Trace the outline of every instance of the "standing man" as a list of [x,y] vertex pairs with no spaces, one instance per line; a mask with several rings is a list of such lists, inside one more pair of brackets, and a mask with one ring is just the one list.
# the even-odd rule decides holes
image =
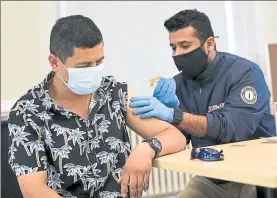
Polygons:
[[[232,54],[220,52],[216,52],[216,45],[213,32],[209,18],[205,14],[195,10],[184,10],[165,21],[164,25],[169,32],[170,45],[172,49],[174,62],[181,73],[170,79],[161,78],[154,91],[154,97],[143,97],[131,98],[131,107],[138,108],[132,112],[135,114],[140,114],[142,118],[146,118],[155,117],[173,124],[179,128],[187,138],[187,144],[191,141],[193,147],[207,146],[226,143],[255,139],[261,137],[267,137],[276,135],[275,123],[274,118],[270,113],[270,93],[267,86],[262,72],[258,65],[250,61]],[[179,194],[178,197],[221,197],[223,198],[231,196],[245,198],[256,197],[255,187],[237,183],[196,176],[191,181],[185,191]]]

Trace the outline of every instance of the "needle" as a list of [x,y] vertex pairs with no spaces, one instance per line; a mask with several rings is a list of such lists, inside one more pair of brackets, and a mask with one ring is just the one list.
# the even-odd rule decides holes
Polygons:
[[[154,87],[158,82],[160,80],[161,76],[157,76],[157,77],[150,79],[150,87]],[[172,76],[175,76],[181,73],[181,71],[177,73]],[[173,77],[169,77],[167,78],[171,78]]]

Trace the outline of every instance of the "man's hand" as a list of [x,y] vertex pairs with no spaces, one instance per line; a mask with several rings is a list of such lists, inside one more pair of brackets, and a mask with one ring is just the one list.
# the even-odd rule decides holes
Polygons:
[[179,106],[179,101],[177,96],[176,95],[176,83],[174,79],[172,78],[167,79],[165,78],[161,78],[158,82],[158,83],[154,90],[153,96],[155,97],[161,102],[165,105],[172,108],[178,108]]
[[122,197],[127,197],[128,186],[129,184],[130,196],[132,198],[141,198],[142,196],[143,190],[147,192],[149,185],[149,177],[152,167],[152,161],[154,157],[155,153],[148,143],[141,143],[140,145],[139,143],[131,153],[125,164],[122,175],[119,181],[120,184],[121,182],[121,193]]
[[140,117],[143,119],[155,117],[161,120],[165,121],[169,123],[172,123],[173,119],[174,109],[172,108],[170,108],[161,103],[157,98],[153,97],[133,97],[129,100],[131,101],[130,106],[132,108],[136,108],[133,112],[134,115],[141,115]]

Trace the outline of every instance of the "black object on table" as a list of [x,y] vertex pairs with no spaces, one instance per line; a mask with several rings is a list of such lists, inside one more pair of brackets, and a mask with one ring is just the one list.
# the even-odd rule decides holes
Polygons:
[[257,192],[257,198],[277,198],[277,189],[268,188],[264,187],[256,186]]

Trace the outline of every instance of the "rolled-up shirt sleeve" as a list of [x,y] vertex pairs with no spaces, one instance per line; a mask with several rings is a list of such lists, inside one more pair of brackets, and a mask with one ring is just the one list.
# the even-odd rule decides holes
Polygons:
[[228,95],[223,108],[206,114],[208,122],[207,132],[205,138],[215,141],[219,143],[227,143],[231,142],[247,140],[250,136],[254,134],[264,114],[269,108],[270,93],[267,86],[263,75],[261,71],[256,68],[252,68],[245,72],[241,79],[237,83],[232,85],[229,90]]
[[36,128],[39,129],[33,118],[32,113],[27,111],[28,110],[23,111],[19,109],[17,111],[16,109],[10,112],[8,124],[9,134],[9,150],[8,154],[9,158],[9,163],[16,176],[20,176],[26,174],[46,170],[47,168],[47,156],[45,150],[45,146],[42,137],[39,130],[36,130]]

